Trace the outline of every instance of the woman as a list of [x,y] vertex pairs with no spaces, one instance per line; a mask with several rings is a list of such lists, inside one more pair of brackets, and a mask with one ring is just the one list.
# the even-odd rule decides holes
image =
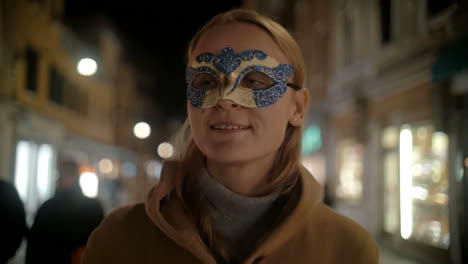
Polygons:
[[308,90],[304,88],[305,68],[300,49],[289,33],[277,23],[252,11],[232,10],[211,19],[193,38],[188,49],[187,79],[188,119],[180,133],[181,149],[173,160],[165,163],[160,183],[151,190],[145,203],[122,208],[109,215],[89,240],[84,263],[378,263],[378,247],[370,235],[361,227],[349,219],[336,213],[321,203],[320,186],[301,164],[301,130],[309,98]]

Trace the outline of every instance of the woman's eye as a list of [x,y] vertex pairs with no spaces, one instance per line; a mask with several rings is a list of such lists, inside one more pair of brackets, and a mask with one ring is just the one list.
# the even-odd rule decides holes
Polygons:
[[204,90],[216,88],[219,86],[219,81],[213,75],[206,73],[201,73],[196,76],[192,82],[192,86],[197,89],[202,90]]
[[241,82],[241,86],[244,87],[254,89],[261,89],[270,87],[275,84],[274,83],[269,77],[264,74],[260,72],[250,72],[244,76]]

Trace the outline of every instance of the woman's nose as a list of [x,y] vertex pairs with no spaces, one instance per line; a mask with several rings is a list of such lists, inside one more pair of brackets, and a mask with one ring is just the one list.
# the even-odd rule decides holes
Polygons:
[[225,110],[232,109],[236,109],[240,108],[240,105],[229,99],[221,99],[217,101],[216,108],[224,109]]

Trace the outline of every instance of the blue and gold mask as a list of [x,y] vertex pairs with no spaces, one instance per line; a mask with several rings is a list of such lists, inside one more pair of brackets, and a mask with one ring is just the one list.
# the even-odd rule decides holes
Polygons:
[[275,103],[284,96],[288,86],[298,90],[300,88],[286,81],[294,74],[294,66],[287,64],[281,64],[265,53],[259,50],[249,50],[236,54],[232,48],[225,48],[220,56],[212,53],[204,53],[196,57],[191,66],[186,68],[187,93],[188,99],[193,106],[199,108],[210,108],[216,105],[219,99],[229,99],[242,106],[251,108],[264,107],[271,105]]

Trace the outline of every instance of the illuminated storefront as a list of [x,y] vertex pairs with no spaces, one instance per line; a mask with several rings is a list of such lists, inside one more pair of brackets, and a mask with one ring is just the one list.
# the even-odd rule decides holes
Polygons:
[[362,199],[363,187],[363,157],[364,149],[363,145],[351,139],[344,139],[339,142],[337,149],[338,178],[338,182],[336,192],[336,196],[341,199],[351,203],[357,203]]
[[447,250],[450,244],[449,213],[449,200],[448,153],[449,140],[447,134],[440,132],[436,132],[430,122],[422,123],[406,124],[400,127],[387,127],[382,134],[382,146],[385,150],[383,158],[384,170],[384,230],[394,235],[398,234],[404,239]]
[[371,108],[372,118],[377,126],[374,146],[378,149],[374,158],[375,166],[375,171],[381,178],[379,187],[382,191],[378,193],[381,207],[381,219],[379,224],[381,232],[382,244],[391,248],[396,252],[416,260],[422,263],[445,263],[451,260],[451,247],[458,242],[453,239],[453,217],[452,206],[453,182],[450,177],[450,146],[452,139],[441,119],[443,113],[436,106],[440,103],[434,93],[434,85],[428,80],[419,82],[397,92],[373,101]]

